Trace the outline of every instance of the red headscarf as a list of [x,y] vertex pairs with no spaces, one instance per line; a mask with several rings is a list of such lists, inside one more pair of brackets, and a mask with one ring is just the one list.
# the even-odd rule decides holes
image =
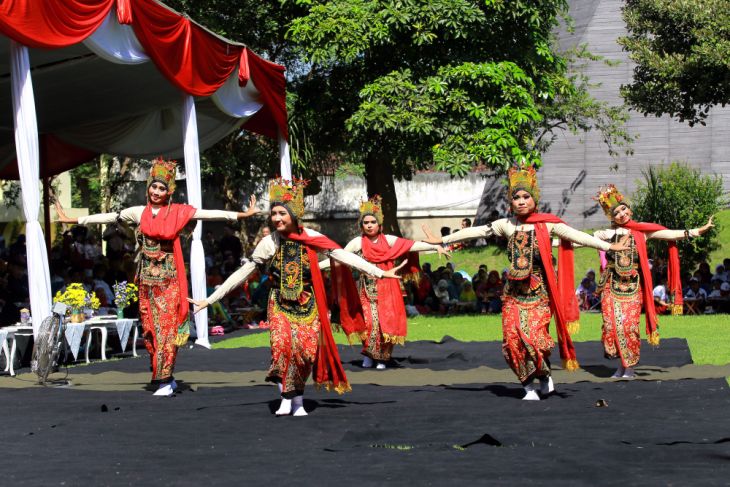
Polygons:
[[[329,319],[326,293],[324,283],[316,254],[317,250],[322,251],[340,249],[339,245],[324,235],[313,236],[308,234],[306,229],[302,228],[300,233],[293,232],[281,235],[284,238],[302,243],[306,248],[310,263],[312,281],[320,324],[320,339],[313,370],[313,375],[315,383],[328,389],[332,389],[341,394],[351,390],[350,386],[340,360],[339,354],[333,336]],[[346,282],[346,278],[349,272],[344,272],[332,258],[332,284]],[[341,309],[341,315],[345,315],[343,321],[351,320],[358,321],[358,314],[356,309],[350,310],[345,302],[345,310]],[[350,274],[348,284],[343,284],[342,288],[348,296],[354,292],[354,297],[348,301],[356,300],[357,292]],[[360,309],[359,319],[362,324],[353,326],[365,327]],[[348,300],[344,297],[340,302]]]
[[[399,282],[394,279],[381,279],[376,282],[378,296],[377,303],[378,314],[382,333],[385,340],[395,343],[403,344],[407,333],[407,321],[401,288]],[[362,252],[365,259],[383,270],[389,270],[395,267],[395,260],[408,254],[408,273],[417,274],[420,270],[417,253],[409,252],[415,242],[404,238],[398,238],[391,248],[385,234],[380,234],[376,243],[363,234],[361,240]]]
[[176,270],[180,300],[178,304],[178,324],[186,322],[189,306],[187,299],[187,292],[188,288],[185,268],[179,236],[180,233],[194,215],[196,209],[190,205],[172,203],[166,207],[161,208],[156,216],[152,214],[152,207],[148,204],[142,212],[139,228],[144,235],[152,239],[160,241],[173,241],[173,253]]
[[[634,240],[639,258],[642,292],[645,310],[646,330],[649,343],[659,345],[659,337],[657,329],[658,322],[653,297],[653,282],[648,260],[645,232],[652,232],[668,229],[662,225],[651,223],[637,222],[630,220],[625,224],[620,226],[630,230]],[[667,282],[670,296],[672,296],[672,314],[681,314],[683,305],[683,297],[680,273],[680,265],[678,249],[675,241],[668,241],[668,247],[669,261]]]
[[563,367],[567,370],[576,370],[579,366],[569,331],[569,326],[577,326],[579,315],[578,303],[573,289],[574,281],[573,254],[573,247],[571,242],[561,239],[558,256],[558,274],[556,279],[555,272],[552,262],[552,243],[546,223],[564,223],[559,217],[548,213],[533,213],[521,221],[525,223],[534,224],[538,247],[546,275],[551,309],[555,317],[560,354],[563,361]]

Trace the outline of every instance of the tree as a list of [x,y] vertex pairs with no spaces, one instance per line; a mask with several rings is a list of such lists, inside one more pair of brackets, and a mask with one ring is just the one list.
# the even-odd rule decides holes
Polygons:
[[633,82],[621,88],[622,93],[629,104],[646,115],[660,116],[666,114],[693,125],[698,122],[703,124],[711,107],[718,104],[725,105],[730,99],[730,5],[727,0],[628,0],[623,11],[629,34],[619,40],[635,63]]
[[460,177],[477,166],[485,165],[504,170],[516,161],[539,165],[541,153],[554,141],[553,132],[561,129],[580,130],[598,128],[611,148],[630,141],[622,127],[626,111],[592,99],[586,78],[569,72],[569,64],[576,57],[558,54],[553,32],[568,6],[564,0],[515,1],[489,0],[298,0],[294,3],[309,7],[307,15],[293,20],[288,37],[300,48],[311,69],[291,84],[298,96],[295,108],[311,125],[306,128],[320,157],[346,153],[344,159],[364,162],[369,195],[380,193],[384,198],[385,230],[398,234],[394,178],[409,178],[416,169],[432,166]]
[[[724,207],[725,201],[721,176],[702,175],[700,171],[687,165],[675,162],[665,167],[657,167],[651,166],[643,172],[644,179],[637,188],[632,205],[636,220],[654,222],[673,229],[689,229],[699,227],[705,224],[711,216],[716,214]],[[718,248],[718,228],[713,228],[700,237],[682,240],[678,244],[682,257],[681,264],[684,272],[691,273],[701,261],[706,259],[710,252]],[[651,239],[650,244],[650,252],[656,255],[666,255],[666,242]]]

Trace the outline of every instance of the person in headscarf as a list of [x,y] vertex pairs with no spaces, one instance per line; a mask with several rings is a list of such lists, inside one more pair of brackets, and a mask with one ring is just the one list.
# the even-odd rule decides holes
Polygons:
[[[355,335],[362,341],[363,368],[385,369],[391,355],[395,344],[404,345],[407,333],[407,324],[403,290],[398,281],[386,279],[376,279],[367,274],[360,274],[358,281],[359,297],[364,316],[364,329],[344,329],[348,336]],[[361,203],[359,211],[358,228],[363,234],[353,239],[345,246],[344,250],[355,253],[379,268],[385,270],[395,268],[398,259],[406,259],[407,263],[404,272],[404,280],[412,279],[417,282],[420,276],[420,270],[417,252],[436,251],[445,255],[449,255],[441,246],[418,242],[382,233],[383,214],[382,209],[382,199],[378,194],[368,200]],[[321,266],[329,266],[324,261]]]
[[[496,235],[507,239],[508,257],[510,261],[502,301],[503,353],[506,361],[524,387],[524,400],[535,400],[554,391],[550,362],[551,349],[555,346],[548,329],[551,318],[555,315],[560,354],[566,370],[576,370],[579,366],[569,331],[578,327],[579,312],[573,288],[573,243],[605,250],[612,248],[619,250],[626,248],[622,243],[610,244],[570,227],[555,215],[537,212],[540,194],[535,168],[512,168],[508,171],[508,195],[512,217],[497,220],[486,225],[468,228],[443,238],[436,237],[426,228],[427,242],[435,244],[490,237]],[[553,236],[560,240],[558,266],[557,273],[553,263],[551,245]]]
[[252,195],[247,212],[238,212],[197,209],[191,206],[172,202],[172,197],[175,191],[176,162],[159,158],[153,161],[147,184],[147,205],[127,208],[117,213],[96,214],[77,218],[70,218],[66,216],[59,202],[54,203],[61,223],[95,224],[110,224],[122,222],[135,227],[139,253],[137,269],[135,279],[139,292],[139,308],[144,340],[151,359],[152,379],[151,383],[157,396],[172,396],[177,387],[173,375],[178,347],[185,344],[189,336],[188,304],[187,297],[188,286],[179,236],[190,220],[212,221],[217,220],[234,221],[256,214],[256,198]]
[[315,231],[301,226],[300,220],[304,214],[304,188],[308,182],[301,180],[288,181],[279,178],[270,183],[269,197],[273,230],[271,234],[262,238],[250,258],[205,300],[193,301],[196,311],[216,302],[249,278],[257,267],[263,270],[267,267],[272,284],[268,305],[268,320],[270,328],[271,362],[266,380],[278,385],[281,401],[276,415],[307,416],[303,401],[306,380],[313,374],[315,385],[343,393],[351,390],[340,360],[331,330],[324,282],[317,258],[318,251],[329,255],[331,263],[333,289],[339,294],[340,314],[344,326],[354,329],[364,328],[363,319],[352,275],[339,264],[353,267],[376,278],[398,278],[396,272],[399,268],[384,270],[343,249],[327,237]]
[[645,311],[647,341],[654,346],[659,344],[658,322],[653,291],[651,268],[647,254],[646,240],[657,239],[669,241],[669,260],[667,280],[668,304],[672,314],[682,314],[683,298],[678,250],[675,241],[699,236],[713,227],[712,218],[702,227],[689,230],[670,230],[658,224],[636,222],[632,220],[633,213],[627,201],[613,184],[600,189],[596,198],[612,224],[611,228],[593,232],[596,237],[607,242],[615,242],[621,239],[627,239],[628,249],[607,252],[607,265],[602,274],[598,289],[601,294],[601,304],[603,320],[602,337],[605,357],[612,359],[619,359],[620,363],[612,378],[634,378],[634,367],[640,360],[640,336],[639,325],[642,303]]

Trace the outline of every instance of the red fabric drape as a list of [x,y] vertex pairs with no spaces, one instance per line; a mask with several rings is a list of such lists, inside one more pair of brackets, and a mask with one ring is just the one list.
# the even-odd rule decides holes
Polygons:
[[[400,283],[395,279],[379,279],[376,283],[378,296],[377,303],[378,314],[381,330],[383,335],[396,338],[407,337],[407,320]],[[410,250],[415,242],[404,238],[398,238],[392,247],[388,243],[385,235],[380,235],[376,243],[363,235],[361,239],[361,245],[364,259],[384,270],[389,270],[395,267],[395,260],[410,253]],[[411,266],[409,273],[419,272],[418,266],[414,270]]]
[[151,205],[147,205],[142,214],[139,229],[145,235],[156,240],[174,240],[173,252],[177,274],[177,281],[180,299],[178,310],[179,324],[183,323],[187,318],[189,306],[187,300],[188,292],[186,273],[180,241],[179,234],[195,213],[196,209],[191,206],[183,204],[170,204],[169,207],[162,207],[156,216],[152,215]]
[[572,243],[561,239],[558,256],[558,271],[557,280],[552,260],[552,243],[546,223],[565,223],[558,217],[552,214],[534,213],[523,219],[523,223],[534,224],[538,247],[546,275],[551,307],[555,316],[560,354],[565,368],[569,370],[574,370],[578,368],[578,363],[570,334],[568,330],[568,324],[579,319],[579,314],[577,300],[573,289],[574,281],[573,258],[573,250]]
[[[53,176],[74,168],[83,163],[89,161],[98,155],[96,152],[90,151],[65,142],[51,134],[41,134],[39,137],[40,177],[44,178]],[[0,179],[13,180],[19,180],[17,160],[13,160],[0,169]]]
[[117,7],[117,18],[120,23],[131,24],[140,43],[163,75],[175,86],[192,96],[209,96],[224,84],[234,70],[238,70],[239,81],[243,86],[250,77],[259,91],[263,108],[246,123],[246,129],[275,139],[280,134],[288,138],[285,79],[283,66],[264,60],[243,46],[229,43],[213,35],[191,21],[154,0],[2,0],[0,4],[0,33],[26,46],[37,48],[60,48],[79,43],[92,34],[103,22],[113,6]]
[[242,47],[229,44],[222,40],[211,35],[188,19],[181,16],[153,0],[137,0],[131,4],[133,21],[132,26],[141,45],[165,77],[184,92],[196,96],[209,96],[222,86],[238,65]]
[[332,388],[339,393],[350,391],[350,386],[340,360],[338,351],[332,333],[328,312],[326,293],[323,280],[319,266],[316,251],[321,250],[330,250],[342,248],[324,235],[313,236],[307,233],[306,229],[301,229],[301,233],[290,233],[282,236],[287,239],[300,242],[306,247],[309,259],[313,286],[320,323],[320,341],[315,362],[313,368],[313,375],[316,384]]
[[276,128],[281,133],[283,137],[288,138],[288,127],[286,103],[286,82],[284,76],[284,67],[280,65],[267,61],[246,49],[251,78],[260,94],[260,98],[265,106],[243,125],[245,129],[277,139]]
[[[634,239],[639,259],[641,276],[642,294],[644,301],[646,325],[646,331],[649,342],[656,345],[659,340],[657,329],[658,322],[653,297],[653,282],[648,261],[648,256],[644,232],[652,232],[668,229],[660,224],[630,221],[621,226],[630,230]],[[676,242],[668,241],[668,248],[669,259],[667,285],[669,289],[669,293],[673,298],[671,303],[679,309],[683,307],[683,296],[680,271],[680,263],[678,250]]]
[[103,22],[116,0],[5,0],[0,3],[0,32],[6,36],[26,46],[36,48],[60,48],[79,43],[93,33]]

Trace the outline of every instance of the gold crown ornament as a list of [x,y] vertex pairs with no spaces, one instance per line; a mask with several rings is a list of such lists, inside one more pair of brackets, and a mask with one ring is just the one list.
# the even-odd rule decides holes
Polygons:
[[280,178],[276,178],[270,182],[269,193],[270,208],[278,205],[285,206],[292,214],[298,218],[302,218],[305,210],[304,201],[304,189],[309,184],[309,180],[299,179],[295,179],[291,181]]
[[374,216],[379,225],[382,225],[383,221],[382,202],[382,197],[379,195],[375,195],[367,200],[361,202],[359,210],[360,212],[360,224],[362,224],[362,220],[365,216],[369,215]]
[[176,176],[177,162],[173,160],[166,160],[161,157],[159,157],[155,159],[154,158],[147,183],[147,188],[155,181],[166,185],[169,194],[172,194],[175,190],[176,184],[175,180]]
[[531,167],[513,167],[509,169],[508,174],[509,197],[511,198],[517,190],[523,190],[529,193],[534,199],[536,204],[538,203],[540,196],[540,192],[538,184],[537,173],[534,167],[530,166]]
[[608,185],[600,188],[595,198],[601,206],[604,212],[609,219],[613,219],[613,211],[618,207],[622,205],[628,206],[628,202],[613,184]]

